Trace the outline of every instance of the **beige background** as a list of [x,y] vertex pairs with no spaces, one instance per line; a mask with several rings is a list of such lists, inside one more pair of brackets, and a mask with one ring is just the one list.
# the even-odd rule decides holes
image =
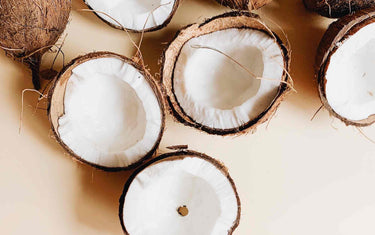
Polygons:
[[[289,96],[267,127],[263,125],[255,134],[231,138],[210,136],[179,124],[168,117],[166,132],[161,144],[161,152],[168,146],[178,144],[188,144],[191,149],[201,151],[220,159],[227,165],[238,187],[243,204],[241,223],[235,234],[242,235],[332,235],[375,234],[375,144],[370,142],[353,127],[346,127],[323,110],[310,122],[311,118],[320,105],[312,69],[316,46],[330,21],[305,11],[301,0],[278,0],[260,11],[272,28],[281,33],[269,18],[281,25],[289,36],[293,51],[292,73],[298,93]],[[55,234],[59,235],[74,234],[90,235],[103,234],[122,234],[118,218],[118,200],[129,172],[106,173],[78,163],[72,160],[55,141],[51,136],[48,119],[44,110],[34,112],[38,95],[26,92],[22,132],[18,132],[20,121],[22,89],[32,88],[29,71],[22,65],[12,61],[0,53],[0,109],[0,234]],[[106,50],[132,56],[134,51],[125,32],[111,28],[91,13],[78,11],[86,7],[81,0],[74,0],[72,16],[66,32],[67,36],[63,49],[67,62],[77,56],[91,51]],[[161,31],[146,34],[142,49],[146,62],[154,74],[160,70],[157,62],[165,43],[169,41],[180,27],[226,11],[212,0],[184,0],[169,26]],[[364,128],[365,133],[375,140],[375,128]],[[44,65],[49,65],[54,53],[45,58]],[[57,67],[62,66],[61,56]]]

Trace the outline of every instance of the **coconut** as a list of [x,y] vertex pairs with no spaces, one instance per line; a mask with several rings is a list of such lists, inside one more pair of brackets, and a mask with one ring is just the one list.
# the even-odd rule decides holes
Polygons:
[[54,45],[64,30],[68,21],[71,8],[71,0],[52,0],[46,1],[24,0],[15,1],[13,0],[0,0],[0,47],[4,49],[7,55],[26,64],[32,71],[32,78],[35,89],[40,89],[40,78],[39,74],[41,59],[42,55]]
[[355,14],[346,16],[331,24],[323,37],[318,50],[316,61],[316,75],[318,80],[320,97],[325,108],[334,116],[340,119],[348,125],[362,126],[366,126],[375,122],[375,80],[373,79],[375,75],[375,68],[373,62],[375,58],[375,8],[367,10],[359,11]]
[[112,171],[128,169],[137,165],[153,155],[160,142],[164,127],[164,108],[161,94],[153,79],[148,72],[131,60],[123,56],[108,52],[96,52],[79,57],[66,66],[58,76],[50,92],[50,99],[49,116],[56,139],[71,155],[80,161],[101,169]]
[[180,151],[159,156],[141,167],[130,177],[125,186],[120,201],[119,214],[121,223],[125,234],[182,235],[223,234],[232,234],[240,222],[240,200],[234,182],[230,176],[226,167],[216,160],[203,154],[191,151]]
[[258,125],[266,121],[276,110],[282,100],[290,90],[291,79],[288,75],[289,65],[289,52],[280,39],[261,21],[257,15],[246,12],[231,12],[210,19],[201,24],[193,24],[180,31],[164,53],[163,59],[162,80],[165,87],[172,113],[175,118],[186,125],[191,126],[212,134],[225,135],[255,130]]
[[105,22],[114,27],[119,29],[132,31],[133,32],[146,32],[158,30],[165,27],[171,20],[178,7],[180,0],[135,0],[119,1],[97,0],[85,0],[85,2],[89,8],[93,10],[95,14]]
[[233,9],[244,10],[254,10],[262,7],[265,5],[269,4],[272,0],[215,0],[222,5],[229,7]]
[[351,0],[347,1],[339,0],[303,0],[304,3],[307,9],[316,12],[321,15],[326,17],[333,18],[337,18],[353,13],[358,10],[364,9],[370,7],[375,6],[375,0]]

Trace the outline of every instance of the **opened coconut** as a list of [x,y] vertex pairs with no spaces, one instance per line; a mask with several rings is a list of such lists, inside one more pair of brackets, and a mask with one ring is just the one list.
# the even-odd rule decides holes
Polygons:
[[104,170],[120,170],[133,167],[153,155],[160,141],[164,126],[164,108],[161,93],[148,72],[128,58],[109,52],[96,52],[75,59],[61,72],[50,92],[50,100],[49,115],[53,130],[57,140],[68,152],[78,160]]
[[280,103],[291,88],[290,84],[291,80],[288,75],[289,65],[289,52],[280,39],[261,21],[257,15],[246,12],[231,12],[213,18],[201,24],[193,24],[181,30],[166,50],[163,58],[162,81],[165,87],[172,114],[181,122],[209,133],[222,135],[254,130],[259,124],[265,122],[276,110]]
[[107,23],[115,28],[137,32],[143,32],[154,31],[165,27],[171,20],[178,7],[180,0],[135,0],[119,1],[97,0],[85,0],[85,2],[95,13],[98,16]]
[[303,0],[304,3],[306,7],[307,8],[312,11],[316,12],[321,15],[326,17],[333,18],[337,18],[350,14],[354,13],[356,11],[370,7],[375,6],[375,0],[350,0],[346,1],[340,0]]
[[203,154],[191,151],[180,151],[159,156],[141,167],[131,176],[125,186],[120,201],[119,216],[125,234],[182,235],[223,234],[232,234],[238,225],[240,218],[240,200],[234,183],[225,166],[216,160]]
[[71,0],[52,0],[46,1],[24,0],[15,1],[13,0],[0,0],[0,48],[4,49],[7,55],[14,59],[22,62],[28,66],[32,72],[32,79],[35,89],[40,89],[40,65],[43,54],[51,48],[57,41],[67,25],[71,8]]
[[222,5],[229,7],[233,9],[244,10],[254,10],[262,7],[265,5],[269,4],[272,0],[215,0]]
[[319,91],[322,102],[327,110],[334,116],[340,119],[348,125],[362,126],[366,126],[375,122],[375,68],[374,64],[375,56],[375,9],[360,11],[353,15],[346,16],[331,24],[324,36],[320,44],[317,55],[316,64]]

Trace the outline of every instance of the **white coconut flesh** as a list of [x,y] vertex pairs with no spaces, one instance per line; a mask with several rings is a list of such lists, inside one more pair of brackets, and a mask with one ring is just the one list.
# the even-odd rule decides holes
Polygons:
[[235,191],[227,177],[210,162],[196,157],[189,156],[182,159],[170,161],[164,161],[151,165],[147,167],[137,175],[131,183],[125,196],[123,208],[123,219],[125,227],[128,233],[134,235],[206,235],[210,234],[214,235],[225,234],[232,228],[237,218],[238,212],[238,204]]
[[240,127],[257,117],[271,105],[277,94],[283,76],[284,64],[283,52],[273,37],[260,31],[251,29],[237,29],[231,28],[197,37],[190,40],[183,46],[175,67],[173,84],[176,98],[184,112],[196,122],[208,127],[218,129],[228,129]]
[[173,12],[174,6],[176,0],[86,0],[86,2],[93,10],[97,11],[98,15],[108,22],[119,27],[124,27],[128,29],[136,30],[138,31],[145,30],[159,26],[165,23],[170,16]]
[[328,103],[335,112],[344,118],[355,121],[367,119],[371,115],[375,114],[375,24],[373,23],[364,27],[344,41],[333,54],[330,59],[329,65],[326,72],[326,84],[325,91]]
[[81,64],[74,68],[67,84],[64,99],[64,115],[58,119],[58,133],[61,140],[78,156],[87,162],[106,167],[126,167],[136,162],[146,155],[154,146],[161,131],[162,121],[162,112],[155,93],[143,75],[133,66],[117,58],[100,58],[90,60]]

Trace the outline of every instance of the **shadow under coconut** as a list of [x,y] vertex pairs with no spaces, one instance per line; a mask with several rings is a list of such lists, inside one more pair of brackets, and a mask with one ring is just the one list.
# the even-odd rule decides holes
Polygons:
[[[33,89],[32,81],[31,76],[31,71],[24,65],[18,62],[14,62],[18,66],[20,71],[23,71],[22,76],[13,78],[17,80],[16,86],[10,87],[12,90],[12,94],[15,94],[15,98],[11,100],[14,102],[13,106],[16,112],[20,118],[20,129],[14,131],[20,131],[20,136],[26,129],[30,129],[34,136],[47,147],[53,149],[60,148],[53,135],[47,112],[48,102],[46,98],[44,98],[38,103],[38,99],[40,96],[37,92],[29,91],[31,90],[25,91],[27,89]],[[42,88],[49,82],[43,81],[42,80]],[[24,91],[23,104],[22,106],[22,92]],[[21,118],[22,109],[23,105],[23,114]],[[65,157],[62,153],[60,157]],[[62,147],[60,152],[63,152]],[[4,56],[5,60],[7,58]]]
[[[286,100],[302,109],[310,108],[312,102],[319,108],[320,103],[314,69],[316,52],[320,41],[329,24],[330,20],[324,20],[324,18],[314,13],[306,14],[306,10],[303,4],[303,1],[299,0],[285,2],[280,0],[281,1],[275,1],[269,5],[262,8],[259,12],[264,21],[285,41],[285,38],[280,30],[276,25],[280,22],[284,22],[283,26],[282,26],[290,42],[292,51],[291,66],[291,75],[294,81],[297,94],[293,94]],[[294,18],[288,17],[289,14],[295,14],[300,15],[299,20],[295,22]],[[293,8],[293,12],[289,11]]]
[[119,199],[122,194],[124,185],[133,171],[113,172],[106,172],[77,162],[77,165],[78,176],[80,180],[78,189],[75,196],[75,202],[74,209],[76,213],[77,220],[81,223],[95,231],[99,231],[104,234],[122,234],[122,230],[118,214],[119,208]]

